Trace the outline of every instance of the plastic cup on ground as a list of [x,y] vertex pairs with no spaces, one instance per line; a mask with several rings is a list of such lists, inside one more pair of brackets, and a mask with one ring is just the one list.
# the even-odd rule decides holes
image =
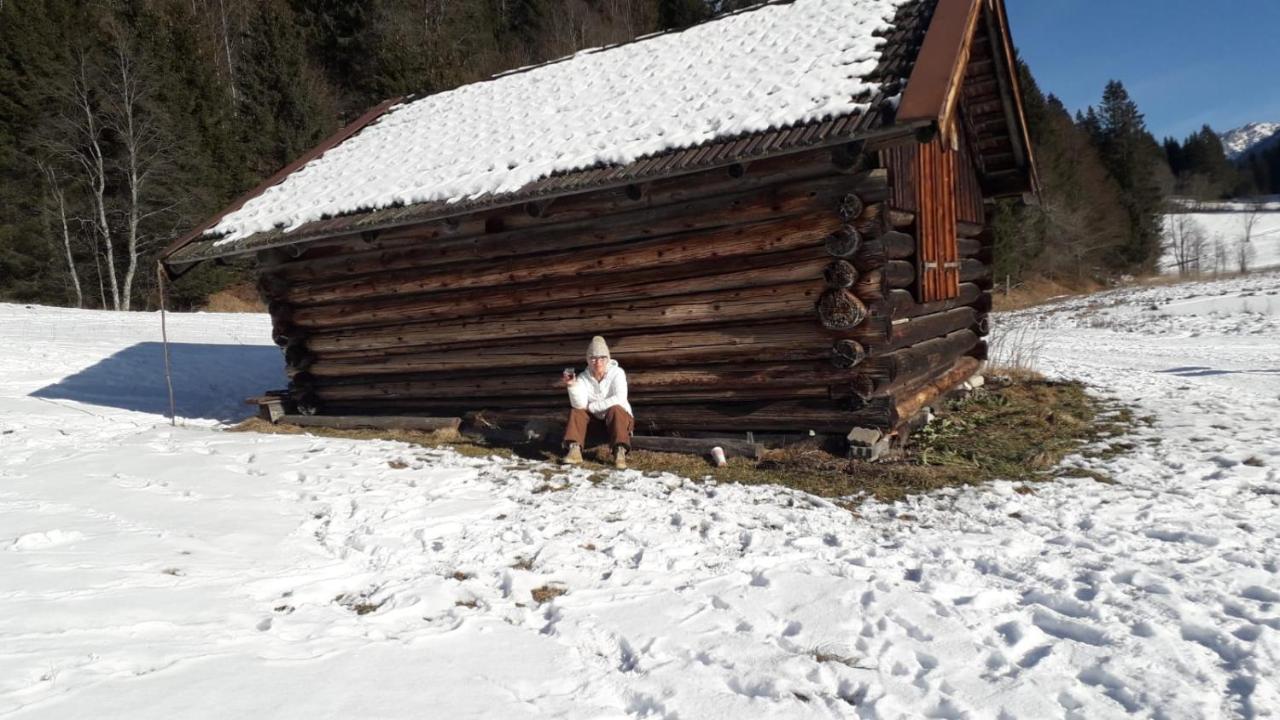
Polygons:
[[717,467],[724,467],[727,463],[726,457],[723,448],[719,446],[716,446],[711,449],[711,455]]

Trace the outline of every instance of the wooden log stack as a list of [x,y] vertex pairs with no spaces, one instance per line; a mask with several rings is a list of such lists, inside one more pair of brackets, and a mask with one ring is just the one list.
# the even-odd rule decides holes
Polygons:
[[834,163],[831,150],[805,152],[641,184],[525,203],[472,216],[440,220],[378,233],[360,233],[308,243],[291,252],[260,252],[260,292],[269,303],[275,340],[284,350],[291,379],[290,395],[300,412],[329,415],[458,417],[482,413],[487,423],[517,427],[532,420],[562,421],[568,402],[557,383],[561,367],[581,367],[588,339],[603,334],[628,376],[638,433],[762,431],[844,433],[856,425],[895,430],[943,391],[975,372],[984,347],[991,275],[984,229],[958,241],[960,292],[947,300],[919,303],[914,215],[890,203],[892,181],[873,144],[859,144],[860,161]]

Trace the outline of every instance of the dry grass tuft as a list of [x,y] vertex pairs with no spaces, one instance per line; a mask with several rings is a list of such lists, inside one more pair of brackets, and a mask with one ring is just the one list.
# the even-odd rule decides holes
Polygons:
[[1035,369],[1043,353],[1046,339],[1036,324],[1025,324],[991,336],[990,341],[990,359],[985,374],[995,376],[1003,375],[1025,382],[1043,379]]
[[1109,409],[1103,401],[1089,395],[1080,383],[1049,381],[1031,377],[1002,384],[992,383],[958,400],[949,401],[938,409],[934,421],[915,433],[899,461],[870,463],[838,457],[814,442],[769,451],[759,463],[734,457],[725,468],[713,468],[704,458],[637,451],[628,456],[633,468],[645,471],[667,471],[689,477],[711,477],[719,481],[746,484],[777,484],[821,496],[834,497],[861,494],[888,502],[949,486],[978,484],[995,479],[1030,481],[1051,479],[1060,459],[1090,443],[1122,433],[1132,424],[1132,415],[1123,409],[1110,411],[1105,418],[1099,417]]
[[836,663],[857,669],[869,669],[859,665],[857,659],[849,653],[847,648],[839,644],[823,644],[813,649],[811,653],[817,663]]
[[[950,486],[977,484],[995,479],[1035,481],[1082,471],[1075,468],[1055,469],[1062,458],[1092,442],[1098,445],[1084,454],[1102,459],[1130,450],[1134,445],[1119,439],[1139,422],[1129,410],[1089,395],[1080,383],[1048,381],[1029,371],[1014,371],[1010,376],[993,380],[963,398],[938,405],[934,421],[915,433],[897,461],[871,463],[839,457],[817,440],[768,451],[760,461],[731,457],[725,467],[714,467],[707,458],[692,455],[634,451],[627,456],[631,469],[647,473],[668,472],[686,477],[754,485],[774,484],[825,497],[863,496],[889,501]],[[540,461],[555,459],[552,452],[526,446],[510,448],[485,444],[449,431],[432,432],[303,428],[271,424],[256,418],[237,425],[234,430],[294,434],[307,433],[331,437],[396,440],[432,447],[447,445],[463,455],[521,457]],[[567,485],[551,480],[558,471],[545,471],[541,493],[566,489]],[[614,476],[611,467],[593,473],[588,479],[595,483]],[[512,568],[528,570],[533,568],[533,559],[519,557]],[[607,447],[602,446],[596,456],[603,465],[611,465]]]
[[231,313],[261,313],[267,311],[267,307],[258,296],[257,292],[252,283],[247,282],[230,286],[210,295],[206,301],[203,310],[208,312]]
[[567,594],[568,590],[563,586],[547,584],[531,590],[531,595],[536,604],[540,605],[550,601],[557,597]]
[[[316,436],[363,440],[392,440],[429,447],[449,445],[462,452],[461,447],[470,444],[456,429],[443,429],[434,431],[367,429],[342,429],[311,427],[303,427],[281,423],[275,424],[254,416],[228,429],[234,432],[251,432],[296,435],[308,434]],[[482,446],[486,448],[483,454],[505,454],[505,449]],[[403,469],[399,464],[405,462],[401,459],[393,459],[388,463],[391,468]]]
[[993,291],[994,309],[998,311],[1008,311],[1024,309],[1067,297],[1090,294],[1104,289],[1104,285],[1094,280],[1085,279],[1068,283],[1041,277],[1023,281],[1006,294],[1002,285],[998,285]]
[[387,600],[375,603],[366,595],[360,594],[340,594],[334,598],[334,602],[359,615],[364,615],[377,611]]

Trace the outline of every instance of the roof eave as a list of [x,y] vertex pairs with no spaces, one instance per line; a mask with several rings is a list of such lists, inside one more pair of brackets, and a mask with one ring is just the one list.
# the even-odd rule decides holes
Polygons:
[[982,0],[939,0],[902,97],[897,116],[898,123],[928,123],[940,130],[947,129],[957,107],[967,61],[982,5]]
[[[167,250],[164,261],[172,275],[179,268],[178,275],[187,268],[208,260],[242,255],[363,232],[377,232],[399,227],[441,221],[450,218],[583,193],[609,190],[640,183],[726,168],[737,163],[838,146],[856,141],[907,142],[928,123],[916,122],[899,122],[860,132],[831,136],[822,141],[748,157],[730,154],[710,163],[685,167],[677,172],[662,172],[645,177],[618,171],[614,180],[581,187],[567,187],[551,192],[532,194],[511,193],[483,198],[475,202],[448,205],[439,211],[416,214],[409,218],[390,218],[380,222],[374,219],[381,211],[377,210],[311,222],[269,239],[263,238],[261,233],[228,243],[199,256],[173,259]],[[652,159],[637,160],[632,166],[638,166]],[[412,210],[414,206],[391,209],[401,211]]]
[[921,141],[929,141],[936,132],[953,138],[960,95],[972,45],[985,6],[988,23],[987,31],[996,43],[997,76],[1018,167],[1022,176],[1022,184],[1004,194],[1039,193],[1039,184],[1024,112],[1013,53],[1013,46],[1003,0],[939,0],[919,55],[903,94],[897,117],[898,123],[924,123],[932,130],[922,133]]

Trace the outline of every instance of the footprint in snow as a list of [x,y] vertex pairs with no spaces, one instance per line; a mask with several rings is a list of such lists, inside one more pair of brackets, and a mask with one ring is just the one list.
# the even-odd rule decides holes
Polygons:
[[1280,593],[1270,589],[1260,586],[1250,586],[1245,588],[1240,592],[1240,596],[1247,599],[1265,603],[1280,603]]
[[1023,632],[1020,624],[1016,621],[1010,621],[994,627],[1008,646],[1012,646],[1020,642],[1023,636]]
[[1232,631],[1232,635],[1241,640],[1247,642],[1254,642],[1261,634],[1261,626],[1253,624],[1248,624],[1240,627]]
[[12,551],[26,551],[52,548],[73,543],[84,539],[84,535],[77,531],[66,531],[58,529],[48,531],[24,534],[13,540],[8,549]]
[[1181,629],[1181,636],[1185,640],[1199,644],[1216,654],[1229,667],[1234,667],[1247,657],[1249,653],[1215,629],[1189,624],[1184,624]]
[[1037,647],[1026,653],[1023,657],[1018,660],[1018,666],[1024,669],[1032,669],[1052,653],[1053,645],[1046,644]]
[[1103,689],[1103,694],[1120,704],[1128,713],[1133,714],[1144,708],[1124,681],[1099,666],[1095,666],[1081,671],[1077,677],[1082,683]]
[[1060,614],[1077,619],[1097,619],[1096,611],[1084,603],[1068,598],[1051,595],[1035,590],[1025,592],[1022,599],[1022,604],[1043,606]]
[[1112,641],[1102,629],[1081,623],[1072,621],[1041,611],[1035,611],[1032,620],[1034,625],[1047,634],[1060,639],[1070,640],[1096,646],[1110,645]]
[[1158,529],[1148,529],[1143,533],[1146,537],[1167,542],[1182,543],[1191,542],[1208,547],[1216,546],[1220,542],[1218,538],[1188,531],[1178,531]]

